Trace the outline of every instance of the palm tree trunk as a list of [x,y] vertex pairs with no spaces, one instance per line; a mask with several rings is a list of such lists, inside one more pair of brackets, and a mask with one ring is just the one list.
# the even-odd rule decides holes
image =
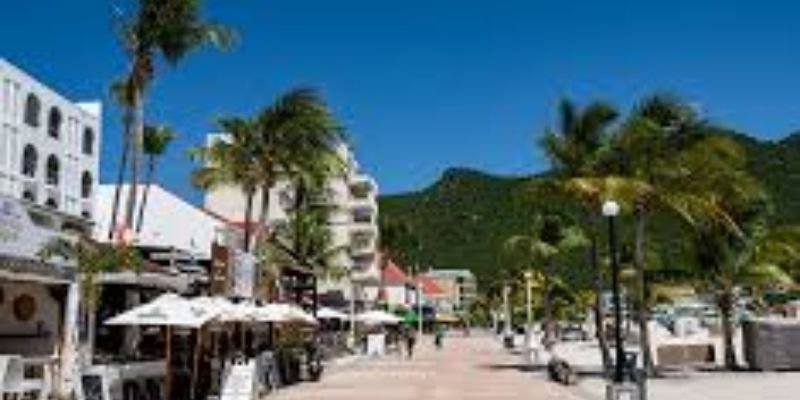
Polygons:
[[113,239],[114,234],[117,227],[118,221],[117,222],[122,187],[125,175],[127,169],[128,159],[131,149],[131,119],[132,117],[130,107],[125,106],[123,112],[124,112],[123,121],[123,147],[117,174],[116,184],[111,213],[108,235],[109,240]]
[[554,344],[555,335],[554,328],[552,300],[550,273],[549,263],[547,263],[544,270],[543,285],[544,289],[543,302],[544,324],[544,333],[543,344],[546,350],[550,351]]
[[143,143],[144,121],[144,109],[141,88],[135,88],[133,98],[133,133],[131,151],[131,172],[126,210],[126,228],[132,228],[133,226],[136,206],[141,155]]
[[244,192],[246,192],[246,203],[244,219],[244,241],[243,248],[245,252],[249,252],[252,232],[251,233],[252,225],[251,227],[254,197],[254,190],[249,189]]
[[600,269],[597,228],[597,218],[593,216],[589,216],[590,230],[589,262],[594,275],[594,286],[595,296],[593,308],[595,324],[596,324],[596,336],[600,350],[604,370],[608,370],[611,366],[611,358],[610,351],[607,340],[605,321],[603,309],[603,299],[602,295],[603,289],[603,275]]
[[638,282],[637,286],[638,310],[638,321],[640,337],[640,351],[642,355],[642,361],[645,371],[648,376],[652,375],[655,371],[651,350],[649,332],[649,311],[647,293],[647,285],[645,268],[644,245],[646,230],[646,210],[644,204],[638,203],[635,209],[635,232],[634,255],[634,266],[637,274]]
[[733,370],[737,368],[737,363],[735,349],[733,341],[734,331],[734,326],[732,318],[733,300],[734,296],[731,289],[727,287],[718,295],[718,305],[721,314],[724,351],[724,359],[725,367],[730,370]]
[[136,230],[137,236],[141,231],[144,220],[145,212],[148,201],[150,191],[154,178],[156,167],[156,155],[150,155],[148,162],[148,168],[146,178],[146,184],[142,198],[141,203],[139,207],[138,216],[136,226]]

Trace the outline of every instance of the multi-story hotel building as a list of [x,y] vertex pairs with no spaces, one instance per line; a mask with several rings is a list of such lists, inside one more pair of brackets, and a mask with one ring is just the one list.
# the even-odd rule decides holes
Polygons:
[[[4,59],[0,58],[0,353],[39,372],[57,397],[69,398],[78,378],[75,367],[79,363],[78,338],[80,291],[78,287],[74,260],[56,258],[42,261],[41,250],[56,238],[75,238],[78,233],[89,234],[95,215],[94,199],[96,190],[101,122],[101,107],[99,103],[73,103]],[[41,370],[29,361],[44,357],[50,359],[55,355],[59,368]]]
[[66,216],[91,222],[94,212],[93,196],[96,189],[101,122],[101,103],[75,103],[65,98],[0,57],[0,194],[23,201],[28,206],[45,208]]
[[[354,292],[350,282],[376,281],[380,279],[377,250],[378,246],[378,211],[377,200],[378,186],[374,179],[363,172],[349,148],[343,143],[337,146],[336,151],[347,167],[342,175],[328,180],[325,190],[318,198],[332,209],[329,219],[332,239],[331,247],[347,249],[337,253],[331,264],[343,267],[346,273],[336,278],[321,278],[317,285],[322,297],[330,296],[349,300]],[[205,196],[205,208],[211,212],[238,223],[244,221],[245,199],[241,191],[234,187],[222,187],[209,190]],[[289,182],[283,181],[275,185],[270,192],[270,208],[267,215],[270,226],[275,228],[288,223],[290,216],[288,211],[292,206],[294,191]],[[253,215],[257,217],[261,214],[259,201],[255,201]],[[209,143],[215,140],[224,140],[224,135],[215,134],[208,137]],[[256,193],[255,199],[260,199],[260,193]]]

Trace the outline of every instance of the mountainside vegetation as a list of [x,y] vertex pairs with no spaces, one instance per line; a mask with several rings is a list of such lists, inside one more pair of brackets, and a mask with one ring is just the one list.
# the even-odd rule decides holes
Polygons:
[[[416,249],[405,249],[407,254],[412,254],[405,262],[440,268],[464,268],[473,271],[482,283],[489,284],[498,279],[504,263],[502,247],[508,237],[527,232],[537,216],[550,213],[577,215],[579,211],[573,203],[568,201],[556,201],[536,188],[545,185],[549,171],[527,176],[500,176],[466,168],[452,168],[445,171],[439,180],[430,186],[417,192],[381,196],[380,201],[381,218],[385,221],[404,221],[417,237],[419,242]],[[750,172],[763,182],[771,198],[774,209],[770,221],[775,225],[800,224],[800,131],[778,141],[763,141],[735,132],[725,132],[746,150]],[[662,246],[669,247],[683,229],[668,218],[655,216],[652,224]],[[683,255],[676,245],[675,250],[666,262],[680,266]],[[631,231],[631,221],[623,221],[623,230]]]

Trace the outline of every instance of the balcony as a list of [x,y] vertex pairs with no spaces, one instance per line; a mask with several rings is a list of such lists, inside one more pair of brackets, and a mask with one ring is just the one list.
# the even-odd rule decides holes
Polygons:
[[350,252],[353,257],[364,256],[364,255],[373,254],[376,252],[376,245],[374,235],[355,234],[351,235],[350,246]]
[[85,200],[81,201],[81,214],[80,212],[81,217],[88,220],[92,220],[95,216],[94,211],[94,205],[92,201],[90,200]]
[[45,193],[44,204],[48,207],[58,210],[61,206],[61,200],[62,196],[61,190],[57,186],[51,185],[47,185],[45,189]]
[[33,179],[27,179],[23,181],[22,188],[22,199],[33,203],[37,203],[41,197],[40,193],[42,184]]

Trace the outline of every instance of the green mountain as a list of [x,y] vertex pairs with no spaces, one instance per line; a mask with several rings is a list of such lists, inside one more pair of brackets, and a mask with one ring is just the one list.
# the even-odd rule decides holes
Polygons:
[[[573,213],[568,204],[535,197],[530,191],[531,182],[545,174],[512,177],[493,175],[467,168],[453,168],[444,172],[440,179],[431,186],[416,192],[383,196],[379,200],[381,217],[396,221],[404,221],[418,237],[422,247],[416,251],[418,260],[422,265],[440,268],[464,268],[472,270],[480,279],[493,278],[502,262],[500,258],[503,242],[512,235],[527,232],[535,216],[549,212]],[[732,134],[747,151],[753,173],[763,181],[775,204],[773,223],[780,224],[800,223],[800,132],[779,141],[761,141],[741,134]],[[658,236],[670,237],[674,238],[674,233]]]

